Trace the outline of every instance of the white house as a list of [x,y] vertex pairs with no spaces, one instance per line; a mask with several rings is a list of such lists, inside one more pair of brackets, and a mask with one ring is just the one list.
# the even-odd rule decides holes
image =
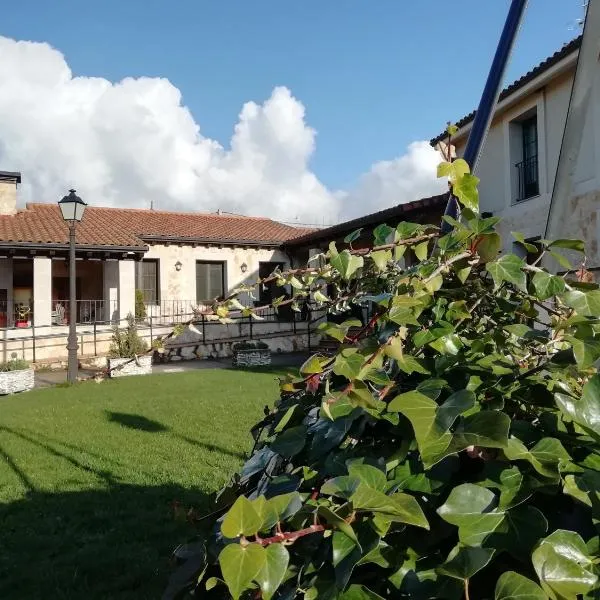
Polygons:
[[[477,167],[477,176],[481,178],[480,191],[480,210],[502,217],[500,227],[505,249],[512,249],[513,240],[510,231],[522,232],[526,239],[533,240],[543,237],[551,199],[569,103],[581,41],[579,36],[503,90]],[[600,255],[598,245],[598,213],[600,197],[600,63],[596,62],[594,70],[593,97],[590,103],[575,172],[571,197],[567,199],[569,206],[561,237],[577,237],[585,240],[587,251],[587,267],[600,268]],[[457,121],[459,129],[453,140],[459,156],[463,153],[475,112]],[[431,141],[434,146],[448,135],[441,134]]]

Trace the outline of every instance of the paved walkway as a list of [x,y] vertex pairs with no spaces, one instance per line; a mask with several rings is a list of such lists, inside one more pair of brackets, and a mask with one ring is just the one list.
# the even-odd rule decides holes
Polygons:
[[[152,374],[175,373],[205,369],[225,369],[232,368],[232,362],[231,358],[226,358],[222,359],[201,359],[185,361],[176,361],[160,364],[153,365],[153,370]],[[66,382],[66,370],[48,371],[47,370],[35,372],[35,387],[40,388],[49,387]],[[272,367],[298,367],[308,358],[309,354],[301,352],[286,354],[272,354]],[[88,369],[79,369],[79,377],[92,377],[99,371]]]

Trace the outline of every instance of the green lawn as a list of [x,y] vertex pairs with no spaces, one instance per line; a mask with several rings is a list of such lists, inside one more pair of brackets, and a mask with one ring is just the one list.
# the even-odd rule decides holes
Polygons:
[[174,519],[170,505],[174,501],[205,510],[206,495],[222,486],[237,468],[251,447],[250,426],[261,417],[263,407],[278,398],[275,372],[252,373],[227,370],[201,370],[194,372],[125,378],[98,384],[91,382],[68,388],[38,390],[11,397],[0,398],[0,598],[28,599],[130,599],[159,598],[167,577],[169,557],[174,546],[194,534],[190,525]]

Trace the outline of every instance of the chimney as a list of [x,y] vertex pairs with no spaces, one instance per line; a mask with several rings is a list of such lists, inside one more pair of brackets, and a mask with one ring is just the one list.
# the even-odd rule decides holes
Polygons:
[[17,184],[21,184],[21,173],[19,172],[0,171],[0,215],[14,215],[17,211]]

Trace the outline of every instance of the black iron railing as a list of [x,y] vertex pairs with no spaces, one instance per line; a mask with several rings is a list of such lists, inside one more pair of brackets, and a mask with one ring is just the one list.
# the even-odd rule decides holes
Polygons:
[[517,202],[539,195],[539,179],[538,156],[535,155],[527,159],[516,164],[516,167],[518,175],[518,194],[516,200]]

